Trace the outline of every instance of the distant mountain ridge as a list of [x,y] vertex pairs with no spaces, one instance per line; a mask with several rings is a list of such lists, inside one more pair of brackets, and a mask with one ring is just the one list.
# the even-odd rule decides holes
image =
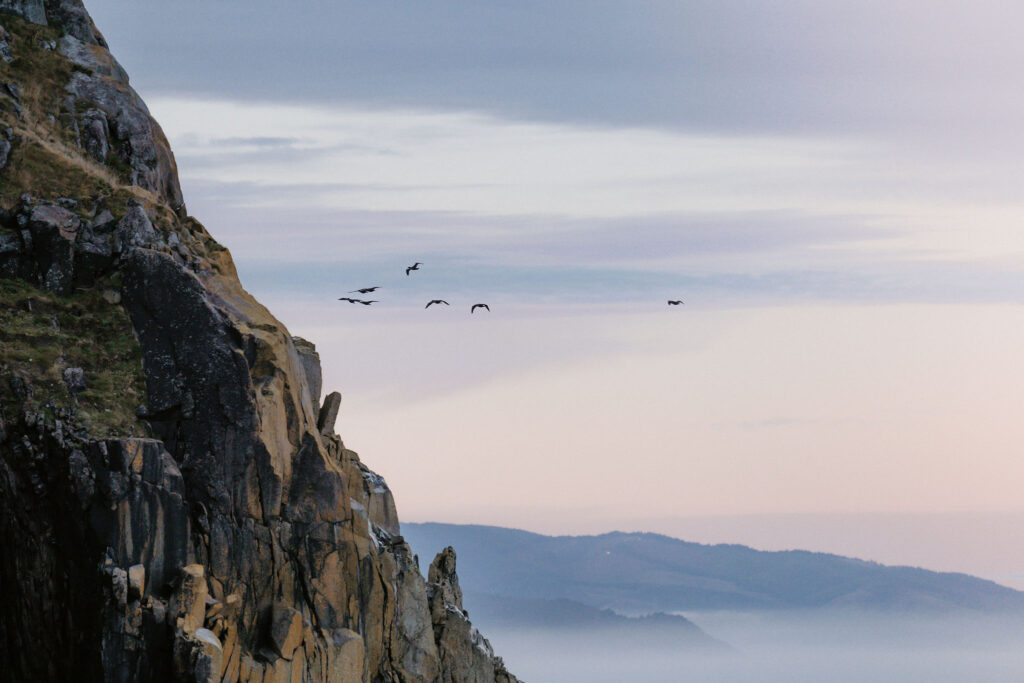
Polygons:
[[466,604],[471,605],[473,622],[483,625],[490,633],[517,629],[532,632],[568,633],[589,638],[592,644],[604,643],[611,647],[641,644],[646,647],[659,646],[667,649],[725,653],[731,650],[731,646],[712,636],[683,616],[659,613],[637,617],[623,616],[609,609],[598,609],[572,600],[511,597],[480,593],[465,593]]
[[520,530],[486,526],[404,523],[401,531],[415,551],[427,557],[449,544],[459,547],[459,576],[466,592],[532,599],[567,599],[601,609],[609,608],[625,615],[691,610],[753,610],[845,608],[902,612],[971,610],[1024,612],[1024,593],[966,574],[935,572],[920,568],[891,566],[829,554],[796,550],[767,552],[739,545],[702,545],[651,533],[614,532],[595,536],[546,536]]

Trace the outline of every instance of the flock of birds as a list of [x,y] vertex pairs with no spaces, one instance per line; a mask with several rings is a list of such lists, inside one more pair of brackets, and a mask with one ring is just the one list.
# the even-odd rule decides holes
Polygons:
[[[338,301],[343,301],[354,304],[361,304],[367,306],[380,302],[377,300],[367,300],[348,297],[339,297]],[[374,286],[353,290],[347,293],[371,294],[381,287],[379,286]],[[450,306],[449,302],[442,299],[432,299],[426,303],[425,309],[433,305],[442,305]],[[418,271],[423,263],[416,262],[404,270],[407,277],[413,271]],[[484,303],[476,303],[471,306],[471,314],[480,308],[490,311],[488,304]],[[676,306],[684,304],[683,300],[668,300],[667,305]]]

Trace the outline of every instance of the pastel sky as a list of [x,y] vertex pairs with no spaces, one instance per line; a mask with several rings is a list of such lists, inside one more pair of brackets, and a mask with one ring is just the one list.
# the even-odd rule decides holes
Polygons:
[[[493,523],[559,534],[645,528],[706,542],[739,541],[762,547],[802,547],[991,575],[1012,584],[1024,565],[1009,519],[1024,519],[1021,399],[1024,386],[1024,164],[1024,50],[1019,3],[894,1],[442,0],[432,3],[90,0],[89,9],[173,143],[190,211],[233,251],[244,285],[321,352],[327,387],[345,395],[339,432],[394,488],[403,520]],[[349,289],[381,285],[370,308],[337,302]],[[422,309],[430,298],[448,299],[452,307]],[[489,302],[492,312],[468,313],[476,302]]]

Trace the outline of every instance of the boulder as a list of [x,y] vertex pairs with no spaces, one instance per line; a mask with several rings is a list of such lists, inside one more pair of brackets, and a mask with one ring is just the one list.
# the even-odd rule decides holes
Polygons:
[[191,683],[220,683],[224,660],[224,652],[220,641],[212,631],[202,628],[192,632],[179,628],[174,635],[174,658],[175,680]]
[[32,23],[43,25],[47,25],[47,18],[43,0],[0,0],[0,12],[9,12],[15,14]]
[[172,598],[169,617],[180,620],[179,628],[186,633],[192,633],[203,627],[205,619],[206,599],[208,592],[204,566],[196,564],[186,566],[181,569],[179,584]]
[[158,236],[152,223],[143,206],[134,200],[129,200],[126,215],[118,222],[115,234],[116,245],[119,251],[126,251],[136,248],[145,248],[153,245]]
[[104,208],[89,221],[89,226],[95,234],[106,234],[111,232],[116,228],[117,222],[109,209]]
[[99,109],[89,109],[82,116],[79,123],[79,128],[82,144],[88,154],[100,163],[106,163],[110,150],[109,140],[110,132],[106,116]]
[[280,657],[286,660],[291,660],[297,647],[301,644],[303,632],[302,616],[297,610],[283,603],[275,603],[272,607],[271,611],[269,639],[273,649]]
[[68,391],[72,396],[76,396],[80,392],[85,390],[87,386],[83,369],[79,367],[68,367],[63,372],[62,377]]
[[204,628],[196,629],[193,637],[198,644],[198,648],[194,651],[193,675],[196,683],[220,683],[221,675],[223,668],[223,648],[218,638],[210,631]]
[[74,247],[82,223],[77,216],[69,210],[55,204],[42,203],[28,209],[27,226],[31,239],[33,255],[39,271],[42,287],[65,296],[72,292],[74,285]]
[[74,247],[74,281],[76,287],[88,287],[109,271],[114,263],[114,255],[112,241],[109,235],[98,234],[95,229],[87,225],[80,232]]

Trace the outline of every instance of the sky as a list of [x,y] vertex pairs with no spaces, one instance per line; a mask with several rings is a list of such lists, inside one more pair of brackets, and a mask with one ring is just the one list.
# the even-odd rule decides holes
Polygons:
[[[441,0],[432,3],[234,0],[89,0],[86,5],[173,144],[189,211],[233,252],[243,283],[291,329],[318,345],[327,389],[344,394],[338,433],[392,485],[403,520],[510,525],[550,534],[649,529],[701,542],[740,542],[767,549],[796,547],[981,574],[1024,589],[1024,553],[1015,534],[1024,520],[1021,397],[1024,380],[1024,198],[1024,86],[1020,3],[895,1]],[[368,308],[336,301],[351,290],[378,285]],[[452,306],[422,308],[432,298],[448,299]]]

